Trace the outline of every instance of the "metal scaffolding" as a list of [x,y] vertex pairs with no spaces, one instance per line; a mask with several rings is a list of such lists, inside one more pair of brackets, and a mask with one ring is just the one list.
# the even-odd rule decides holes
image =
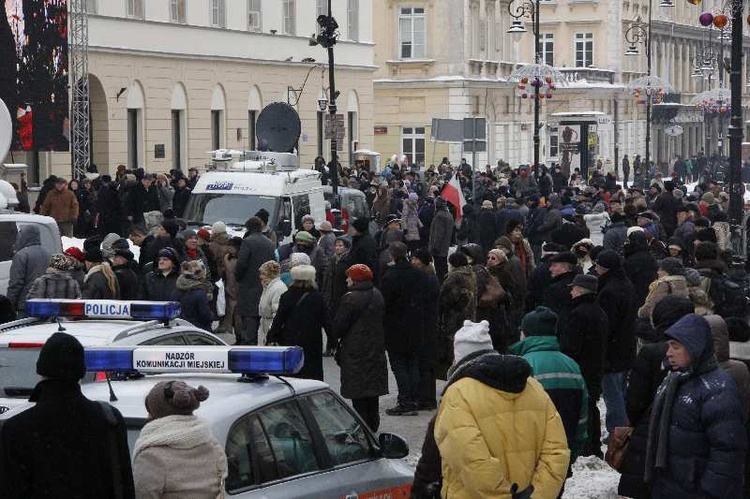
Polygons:
[[70,82],[72,86],[71,127],[72,178],[81,178],[86,173],[90,163],[91,146],[90,141],[90,113],[88,63],[88,21],[87,0],[70,0],[70,19],[69,23],[70,31]]

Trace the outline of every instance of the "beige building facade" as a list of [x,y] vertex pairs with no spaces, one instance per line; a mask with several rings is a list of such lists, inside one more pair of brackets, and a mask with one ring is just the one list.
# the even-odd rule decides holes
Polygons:
[[[379,68],[375,76],[375,147],[386,156],[401,154],[429,165],[448,155],[453,163],[467,155],[460,145],[430,141],[430,124],[434,118],[484,117],[487,121],[487,152],[478,154],[477,167],[503,160],[515,165],[533,162],[533,103],[530,86],[523,90],[508,76],[521,65],[534,63],[534,38],[530,17],[522,18],[526,34],[508,34],[513,19],[506,0],[384,0],[374,5],[375,62]],[[587,0],[541,0],[539,61],[554,67],[560,73],[551,99],[540,100],[540,158],[547,163],[564,161],[563,131],[569,122],[587,122],[589,136],[579,138],[582,149],[588,148],[592,162],[601,159],[609,169],[620,163],[624,154],[645,156],[645,107],[628,87],[633,80],[646,75],[645,45],[638,42],[639,56],[625,56],[628,46],[624,34],[636,20],[648,21],[649,1]],[[719,137],[706,126],[702,111],[689,103],[697,93],[717,86],[718,69],[714,70],[713,80],[692,77],[698,54],[717,46],[719,30],[700,27],[698,19],[702,7],[678,1],[673,8],[659,7],[658,0],[652,0],[652,73],[666,79],[673,88],[652,112],[651,157],[656,162],[671,162],[674,154],[691,155],[705,148],[709,153],[717,150]],[[670,137],[665,131],[672,125],[681,125],[683,134]],[[725,55],[729,57],[729,41],[724,44]],[[729,150],[724,139],[724,153]]]
[[[330,97],[326,49],[308,44],[317,27],[316,18],[327,11],[327,1],[319,0],[89,0],[89,56],[92,160],[102,173],[112,173],[120,163],[132,168],[143,166],[150,172],[165,172],[173,168],[204,167],[209,161],[213,149],[250,149],[258,146],[254,127],[263,108],[271,102],[285,102],[295,106],[303,125],[298,148],[301,166],[310,166],[317,155],[330,159],[330,141],[324,137],[324,114],[318,101]],[[357,148],[373,148],[373,104],[374,45],[372,39],[372,0],[333,0],[333,14],[339,24],[340,37],[335,49],[338,112],[346,117],[345,141],[339,153],[341,163],[348,164],[350,153]],[[55,174],[70,175],[70,153],[39,153],[38,158],[30,154],[15,155],[13,160],[39,166],[39,177]]]

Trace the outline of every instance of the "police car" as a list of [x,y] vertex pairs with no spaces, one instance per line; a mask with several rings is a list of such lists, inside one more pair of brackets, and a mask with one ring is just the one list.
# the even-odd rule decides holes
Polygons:
[[[83,394],[90,399],[108,401],[122,413],[126,422],[131,453],[135,442],[148,417],[144,401],[151,388],[160,381],[177,379],[195,387],[202,385],[209,389],[210,397],[196,410],[196,415],[208,421],[213,434],[225,450],[228,462],[228,476],[225,483],[227,496],[241,498],[409,498],[414,471],[400,459],[408,455],[408,446],[401,437],[383,432],[376,438],[353,410],[323,382],[286,377],[299,371],[304,361],[302,349],[298,347],[235,347],[149,346],[119,347],[89,347],[84,350],[87,372],[105,371],[114,375],[115,381],[83,385]],[[0,417],[6,419],[30,406],[26,401]],[[117,380],[118,373],[135,371],[144,376]]]
[[[0,413],[29,396],[39,379],[35,367],[39,351],[49,337],[55,332],[62,331],[75,336],[84,346],[121,345],[195,345],[208,346],[227,345],[220,338],[179,318],[179,303],[108,300],[61,300],[33,299],[27,301],[25,310],[27,318],[0,325]],[[91,382],[97,379],[103,379],[104,373],[88,373],[83,383]]]

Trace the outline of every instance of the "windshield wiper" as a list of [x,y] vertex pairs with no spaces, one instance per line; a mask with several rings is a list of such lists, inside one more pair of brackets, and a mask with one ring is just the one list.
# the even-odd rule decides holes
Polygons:
[[30,396],[33,392],[34,388],[22,387],[5,387],[4,390],[6,396],[11,397],[26,397]]

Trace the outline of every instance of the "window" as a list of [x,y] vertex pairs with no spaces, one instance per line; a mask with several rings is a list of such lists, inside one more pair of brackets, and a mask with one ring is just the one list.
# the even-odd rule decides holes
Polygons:
[[321,15],[327,16],[328,14],[326,0],[316,0],[316,19]]
[[417,59],[425,57],[425,17],[424,8],[416,8],[408,7],[400,9],[399,22],[399,42],[400,52],[399,57],[402,59]]
[[302,228],[302,219],[305,215],[309,215],[311,213],[310,208],[310,201],[308,193],[303,195],[299,195],[292,197],[294,222],[296,228]]
[[555,158],[559,157],[559,142],[558,127],[549,127],[549,157]]
[[173,168],[178,169],[182,169],[183,163],[185,158],[183,158],[183,151],[184,139],[183,135],[184,119],[184,110],[177,110],[173,109],[171,112],[172,122],[172,146]]
[[541,61],[542,63],[550,66],[554,66],[554,34],[550,33],[544,33],[541,36],[540,44],[541,42]]
[[373,457],[372,446],[363,423],[356,419],[348,409],[332,393],[321,393],[310,396],[308,406],[322,434],[333,466],[341,465]]
[[593,65],[593,33],[575,33],[575,67],[588,67]]
[[256,133],[257,111],[255,110],[249,110],[248,113],[249,138],[250,142],[250,150],[256,150],[257,145],[256,142]]
[[310,433],[296,404],[292,402],[282,404],[264,409],[257,414],[252,414],[239,419],[231,428],[227,437],[226,451],[228,463],[228,475],[225,488],[232,494],[253,486],[271,481],[319,470],[319,466]]
[[140,19],[144,19],[144,4],[143,0],[126,0],[126,11],[127,17]]
[[139,146],[141,138],[142,115],[140,109],[128,109],[127,114],[128,146],[128,165],[130,169],[136,169],[140,166],[140,157],[141,151]]
[[215,338],[205,334],[198,332],[193,333],[187,333],[187,341],[189,345],[210,345],[214,346],[221,345],[223,344]]
[[226,27],[226,4],[225,0],[211,0],[211,22],[212,26],[222,28]]
[[248,0],[248,30],[258,32],[262,31],[262,15],[261,0]]
[[86,0],[85,4],[87,12],[90,14],[96,14],[98,13],[98,9],[97,0]]
[[170,0],[170,21],[178,23],[186,23],[186,0]]
[[349,163],[353,163],[353,161],[357,135],[357,113],[350,110],[347,114],[348,150]]
[[211,110],[211,124],[212,144],[213,150],[222,149],[223,139],[222,135],[223,133],[223,110]]
[[351,40],[359,40],[359,0],[348,0],[348,8],[347,12],[348,16],[348,38]]
[[283,0],[283,13],[284,19],[283,30],[284,34],[295,35],[296,33],[296,0]]
[[181,334],[171,334],[173,335],[161,336],[144,342],[143,345],[185,345],[185,337]]
[[425,157],[425,127],[419,127],[413,128],[411,127],[404,127],[402,130],[402,154],[408,157],[409,161],[409,164],[417,164],[424,163]]

